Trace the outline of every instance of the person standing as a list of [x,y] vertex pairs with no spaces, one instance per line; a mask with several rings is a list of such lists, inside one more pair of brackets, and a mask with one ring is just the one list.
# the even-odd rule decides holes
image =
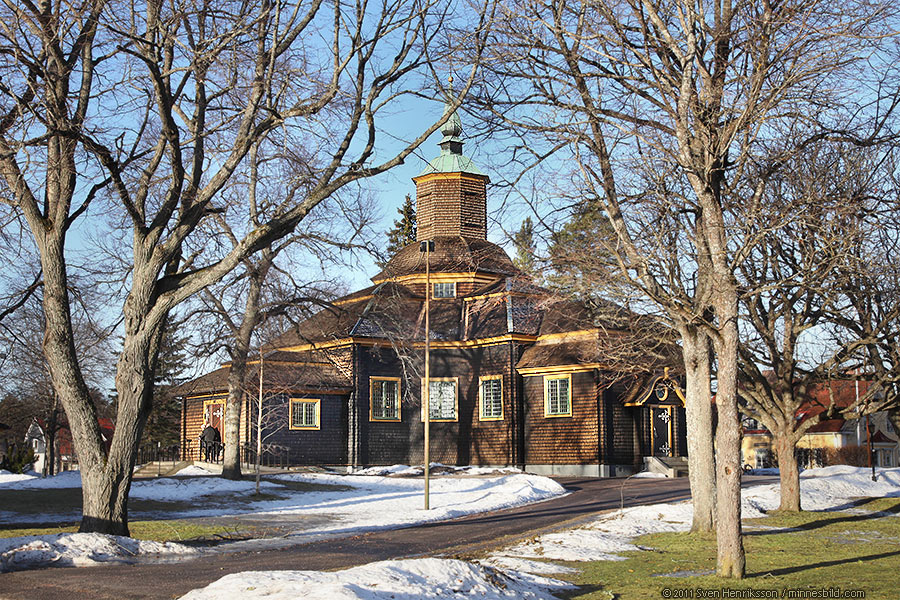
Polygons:
[[212,426],[208,420],[204,422],[204,426],[200,434],[201,446],[201,450],[205,449],[205,459],[207,462],[211,462],[218,457],[218,444],[221,439],[220,435],[217,429]]

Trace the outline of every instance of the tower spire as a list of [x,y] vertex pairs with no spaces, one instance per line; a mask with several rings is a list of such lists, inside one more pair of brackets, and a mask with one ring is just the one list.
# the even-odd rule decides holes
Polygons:
[[451,74],[448,79],[449,87],[449,92],[445,103],[444,116],[452,111],[452,113],[440,130],[443,136],[439,144],[441,148],[442,154],[451,154],[462,155],[462,138],[461,140],[462,128],[461,121],[456,110],[452,109],[453,99],[453,77]]

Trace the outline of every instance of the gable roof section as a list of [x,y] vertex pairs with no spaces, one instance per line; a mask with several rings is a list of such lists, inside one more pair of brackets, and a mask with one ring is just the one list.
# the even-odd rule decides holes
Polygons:
[[[294,363],[281,360],[266,369],[266,356],[263,362],[263,386],[267,393],[282,391],[288,393],[292,391],[308,390],[339,393],[349,393],[351,386],[350,377],[331,363],[322,361],[305,361],[295,360],[304,357],[297,353]],[[222,393],[228,393],[228,376],[231,366],[224,366],[202,376],[173,388],[172,394],[183,397]],[[259,379],[259,361],[247,366],[247,381],[254,382],[254,387]],[[286,353],[279,353],[283,359]]]

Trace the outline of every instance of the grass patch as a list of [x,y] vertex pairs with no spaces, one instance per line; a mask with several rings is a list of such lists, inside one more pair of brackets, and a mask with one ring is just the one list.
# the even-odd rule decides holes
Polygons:
[[[157,521],[133,521],[129,523],[131,537],[143,540],[163,542],[208,542],[219,541],[223,539],[241,538],[247,537],[226,526],[200,523],[189,520],[159,520]],[[48,535],[64,533],[74,533],[78,531],[78,524],[48,527],[27,527],[5,526],[0,532],[0,538],[39,535]]]
[[[896,580],[897,566],[900,562],[900,518],[846,512],[774,513],[767,518],[745,520],[745,548],[747,559],[747,577],[740,581],[722,579],[707,573],[714,572],[716,564],[715,535],[675,533],[652,534],[638,538],[635,543],[652,550],[625,553],[627,561],[582,563],[572,564],[582,572],[572,580],[582,588],[570,594],[568,598],[638,600],[654,598],[725,598],[727,590],[775,591],[777,597],[791,597],[784,590],[818,590],[834,588],[863,591],[866,599],[897,600]],[[864,509],[900,514],[900,499],[890,498],[865,503]]]

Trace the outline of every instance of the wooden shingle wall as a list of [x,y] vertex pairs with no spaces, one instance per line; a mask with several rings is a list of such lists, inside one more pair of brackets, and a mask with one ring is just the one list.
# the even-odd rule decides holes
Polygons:
[[[311,393],[284,393],[267,398],[264,404],[265,414],[270,419],[263,435],[264,443],[288,450],[288,460],[290,465],[345,465],[347,461],[347,396]],[[319,399],[319,429],[291,429],[289,425],[289,402],[291,398],[300,399]],[[255,427],[251,427],[250,441],[255,449],[256,435]]]
[[625,407],[614,392],[609,394],[604,398],[605,408],[608,416],[607,425],[608,429],[610,454],[607,463],[626,465],[633,464],[636,458],[635,449],[635,420],[639,418],[641,408]]
[[486,201],[486,177],[458,173],[429,175],[417,181],[417,240],[427,240],[439,236],[460,236],[473,239],[487,240]]
[[597,464],[599,459],[599,439],[597,390],[592,372],[571,373],[572,416],[546,417],[544,413],[544,376],[529,376],[524,378],[525,409],[526,463],[531,464]]
[[[517,425],[511,390],[515,384],[511,372],[509,344],[505,343],[486,347],[432,351],[431,378],[457,378],[457,422],[431,422],[431,461],[454,465],[478,464],[507,465],[514,463],[514,431]],[[421,416],[421,378],[423,359],[420,350],[410,357],[411,363],[406,376],[401,379],[401,422],[369,421],[369,393],[370,377],[398,377],[403,373],[399,361],[390,349],[360,349],[357,389],[365,390],[365,397],[360,396],[360,463],[379,465],[399,463],[422,464],[424,456],[424,426]],[[479,378],[483,375],[502,375],[504,410],[503,420],[486,421],[479,418]]]

